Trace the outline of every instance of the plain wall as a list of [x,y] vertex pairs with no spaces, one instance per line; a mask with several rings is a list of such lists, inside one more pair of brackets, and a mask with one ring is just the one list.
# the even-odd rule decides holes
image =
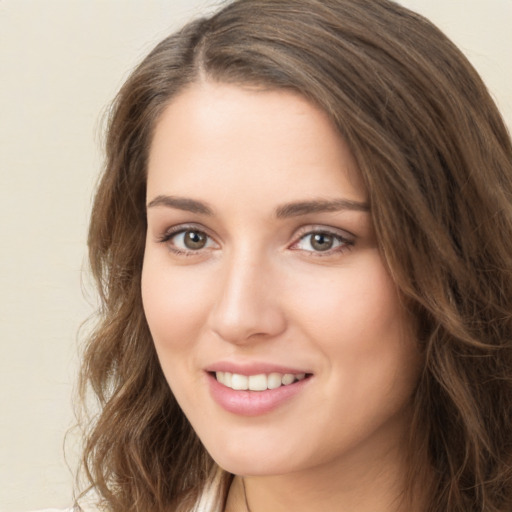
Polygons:
[[[209,0],[0,0],[0,420],[0,512],[16,512],[53,506],[62,507],[71,503],[73,479],[62,454],[65,431],[73,424],[72,392],[77,370],[77,350],[78,328],[93,310],[94,296],[83,291],[89,280],[82,273],[86,255],[86,231],[93,188],[101,163],[100,142],[102,113],[131,68],[168,32],[215,3]],[[462,48],[485,79],[508,123],[512,127],[512,36],[512,0],[402,0],[404,4],[430,17]],[[76,439],[70,436],[69,464],[75,466]]]

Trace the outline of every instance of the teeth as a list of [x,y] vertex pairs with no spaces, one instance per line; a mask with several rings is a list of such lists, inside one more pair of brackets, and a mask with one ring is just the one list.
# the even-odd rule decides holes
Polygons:
[[274,389],[280,387],[282,384],[282,375],[278,373],[272,373],[268,375],[267,384],[268,389]]
[[233,374],[232,377],[231,388],[235,390],[247,390],[249,387],[249,379],[247,376],[238,374]]
[[282,385],[288,385],[294,382],[295,378],[296,377],[292,374],[284,374],[282,378]]
[[248,389],[254,391],[262,391],[267,389],[267,376],[264,374],[261,374],[257,375],[249,376]]
[[218,382],[232,389],[237,390],[263,391],[269,389],[274,389],[291,384],[297,381],[305,379],[306,375],[305,373],[295,374],[283,374],[279,373],[261,374],[248,376],[226,372],[216,372],[216,378]]

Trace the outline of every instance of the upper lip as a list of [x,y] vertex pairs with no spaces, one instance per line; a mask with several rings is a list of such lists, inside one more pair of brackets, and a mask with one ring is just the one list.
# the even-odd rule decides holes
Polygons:
[[301,373],[311,374],[312,372],[303,368],[287,366],[278,364],[263,362],[242,362],[220,361],[204,367],[206,372],[228,372],[248,376],[262,374],[278,373],[285,374],[303,374]]

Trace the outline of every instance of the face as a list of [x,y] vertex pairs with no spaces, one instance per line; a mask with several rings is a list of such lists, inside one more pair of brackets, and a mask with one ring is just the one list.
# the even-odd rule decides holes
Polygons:
[[163,371],[177,400],[208,451],[222,467],[236,474],[270,475],[312,470],[389,453],[391,446],[402,446],[409,402],[418,377],[419,357],[394,285],[381,258],[373,231],[366,192],[350,151],[325,114],[300,96],[286,91],[267,91],[203,82],[186,89],[168,105],[156,127],[148,164],[147,207],[148,228],[142,279],[143,306]]

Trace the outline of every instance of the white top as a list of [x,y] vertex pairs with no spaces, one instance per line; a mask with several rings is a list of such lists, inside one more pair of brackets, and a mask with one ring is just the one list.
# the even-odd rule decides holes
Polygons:
[[191,512],[222,512],[221,500],[219,500],[219,493],[225,473],[222,469],[218,468],[212,480],[204,490]]

